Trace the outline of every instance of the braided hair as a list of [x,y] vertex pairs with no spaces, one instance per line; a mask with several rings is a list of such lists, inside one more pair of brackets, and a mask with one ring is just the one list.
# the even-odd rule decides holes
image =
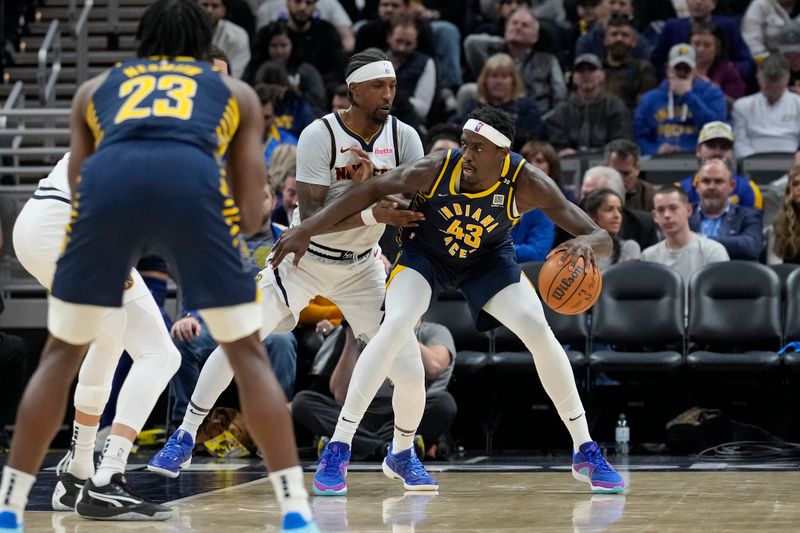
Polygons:
[[195,0],[158,0],[145,11],[138,27],[136,37],[139,42],[137,57],[160,56],[174,57],[179,56],[188,56],[200,59],[206,59],[212,38],[211,26],[207,15]]

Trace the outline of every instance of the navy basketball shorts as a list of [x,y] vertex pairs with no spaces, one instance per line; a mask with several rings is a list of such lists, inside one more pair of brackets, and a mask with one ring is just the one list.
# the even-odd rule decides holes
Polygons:
[[66,235],[64,251],[58,262],[52,289],[52,296],[70,303],[119,308],[122,302],[123,286],[131,268],[141,256],[160,255],[171,265],[171,272],[182,289],[185,306],[191,310],[232,306],[256,301],[256,285],[247,261],[247,246],[231,218],[239,214],[229,195],[214,157],[186,143],[142,140],[121,142],[101,149],[83,163],[77,197],[73,203],[72,219]]
[[436,255],[413,246],[403,245],[397,259],[396,264],[412,269],[422,275],[430,285],[434,296],[445,289],[459,289],[467,302],[478,329],[484,331],[497,326],[498,322],[482,310],[488,301],[504,288],[521,280],[522,269],[515,259],[513,246],[504,246],[480,257],[456,262],[441,259]]

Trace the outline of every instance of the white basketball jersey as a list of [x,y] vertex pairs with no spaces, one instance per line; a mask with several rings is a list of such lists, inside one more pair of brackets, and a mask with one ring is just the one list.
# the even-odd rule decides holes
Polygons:
[[44,195],[55,196],[70,200],[71,194],[68,179],[68,167],[70,152],[67,152],[51,171],[47,177],[39,181],[37,195],[40,196]]
[[[329,189],[326,200],[326,205],[344,194],[353,184],[347,167],[358,162],[358,156],[354,153],[345,150],[351,146],[359,147],[368,153],[374,166],[374,175],[381,174],[395,168],[401,163],[398,130],[401,127],[410,129],[410,127],[400,122],[394,116],[389,116],[380,131],[371,139],[364,139],[347,128],[338,113],[330,113],[320,120],[326,127],[330,143],[328,164],[330,173]],[[312,242],[323,247],[360,253],[375,247],[386,229],[384,223],[332,233],[314,236]],[[298,150],[298,159],[305,156]]]

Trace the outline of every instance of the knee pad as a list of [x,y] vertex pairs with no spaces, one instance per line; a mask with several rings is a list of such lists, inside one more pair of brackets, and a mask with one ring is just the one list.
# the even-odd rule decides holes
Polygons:
[[102,414],[111,392],[111,386],[86,386],[78,383],[74,396],[74,405],[75,409],[90,415],[98,416]]

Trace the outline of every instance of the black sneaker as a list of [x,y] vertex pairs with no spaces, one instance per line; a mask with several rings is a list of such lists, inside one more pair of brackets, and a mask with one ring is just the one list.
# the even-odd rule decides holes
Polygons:
[[86,480],[82,480],[66,472],[61,472],[58,476],[58,480],[52,495],[51,503],[54,511],[71,511],[75,509],[75,506]]
[[124,474],[116,473],[111,478],[111,482],[107,485],[99,487],[95,486],[90,478],[86,481],[75,508],[77,514],[83,518],[99,520],[144,521],[159,521],[171,518],[173,512],[171,508],[152,502],[148,499],[137,494],[127,486]]

